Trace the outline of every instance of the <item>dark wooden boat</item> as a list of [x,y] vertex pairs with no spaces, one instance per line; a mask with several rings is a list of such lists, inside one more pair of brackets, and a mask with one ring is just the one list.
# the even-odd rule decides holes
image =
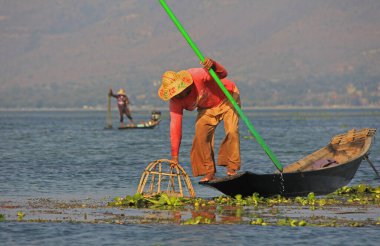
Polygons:
[[121,130],[132,129],[152,129],[160,123],[161,113],[160,111],[153,111],[151,114],[151,119],[148,121],[143,122],[135,124],[128,124],[122,127],[117,128]]
[[300,160],[285,167],[282,174],[278,173],[270,174],[256,174],[248,171],[231,177],[218,178],[206,183],[206,182],[199,184],[214,188],[227,195],[232,196],[239,194],[245,196],[249,196],[256,192],[265,197],[277,195],[288,197],[305,196],[312,192],[318,195],[323,195],[328,194],[348,184],[354,176],[363,159],[367,157],[376,129],[367,129],[357,130],[353,129],[344,134],[338,135],[333,137],[328,145],[311,154]]

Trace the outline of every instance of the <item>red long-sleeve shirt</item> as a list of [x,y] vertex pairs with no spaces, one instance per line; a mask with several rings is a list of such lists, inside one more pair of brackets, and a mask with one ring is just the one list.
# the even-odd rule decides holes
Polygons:
[[[185,109],[191,111],[197,108],[211,108],[219,105],[226,97],[222,90],[219,87],[207,70],[203,68],[192,68],[187,70],[191,75],[194,83],[190,94],[183,98],[171,98],[169,104],[171,121],[170,124],[171,152],[172,156],[178,156],[182,135],[182,126],[183,110]],[[220,64],[214,61],[213,68],[216,73],[221,80],[223,84],[230,93],[231,93],[235,90],[235,83],[225,78],[227,75],[227,70]]]

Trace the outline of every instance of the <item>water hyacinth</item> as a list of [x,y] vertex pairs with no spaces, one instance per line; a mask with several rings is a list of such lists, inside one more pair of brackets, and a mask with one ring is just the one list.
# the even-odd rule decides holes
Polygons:
[[113,202],[108,203],[109,206],[121,206],[141,208],[145,208],[154,206],[159,207],[167,206],[170,207],[178,207],[192,204],[196,208],[208,206],[254,206],[252,207],[264,206],[271,207],[281,205],[294,205],[309,206],[312,208],[349,203],[371,204],[380,205],[380,187],[372,187],[363,185],[349,187],[345,186],[331,194],[323,197],[317,197],[313,192],[309,193],[307,197],[286,198],[279,195],[272,197],[264,198],[255,193],[251,196],[243,197],[239,194],[234,197],[222,196],[210,199],[196,198],[183,198],[171,196],[165,193],[158,194],[152,197],[147,198],[138,193],[132,196],[127,195],[125,198],[116,197]]
[[269,224],[265,222],[264,221],[262,218],[257,218],[256,220],[253,220],[249,223],[252,225],[258,225],[265,226]]
[[126,207],[145,208],[146,208],[169,207],[167,208],[174,207],[182,206],[184,205],[183,201],[187,200],[186,199],[178,197],[170,196],[165,193],[161,193],[151,197],[145,197],[141,194],[137,193],[135,195],[131,196],[128,195],[124,198],[118,197],[114,198],[114,201],[108,203],[108,206],[122,206]]
[[[304,218],[275,218],[283,215],[287,207],[297,210],[297,206],[308,208],[313,211],[320,209],[335,209],[337,205],[340,207],[347,207],[359,205],[380,205],[380,187],[371,187],[367,185],[359,185],[350,187],[344,187],[326,196],[318,196],[313,193],[309,193],[306,197],[302,197],[286,198],[279,195],[271,197],[262,197],[255,193],[250,196],[244,197],[240,195],[236,195],[235,197],[221,196],[206,199],[202,198],[182,198],[173,196],[163,193],[150,197],[145,197],[141,194],[136,194],[133,196],[127,196],[123,198],[117,197],[113,201],[108,203],[108,206],[159,209],[178,211],[182,213],[194,212],[192,218],[179,223],[189,225],[219,223],[215,218],[230,223],[243,223],[245,221],[252,225],[259,225],[264,226],[268,225],[287,226],[324,226],[333,227],[342,225],[352,227],[359,227],[364,225],[364,222],[358,221],[337,220],[327,217],[317,217],[311,216]],[[379,220],[374,219],[366,222],[375,225],[380,225],[380,217]]]
[[[167,194],[163,193],[158,197],[156,197],[156,199],[147,199],[149,201],[154,204],[153,205],[152,207],[174,207],[183,206],[183,203],[181,198],[179,197],[173,197],[175,196],[169,197]],[[157,199],[158,198],[158,201]]]
[[146,207],[146,206],[148,202],[143,196],[142,194],[138,194],[138,193],[132,196],[127,195],[125,198],[118,197],[114,198],[114,201],[107,204],[110,206],[121,206],[132,207],[141,208]]
[[184,225],[190,225],[205,224],[209,224],[211,223],[211,219],[201,216],[197,216],[197,217],[186,220],[183,224]]
[[277,225],[282,226],[290,226],[294,227],[299,226],[306,226],[307,224],[308,223],[304,220],[300,220],[288,218],[284,219],[280,219],[277,221]]
[[23,220],[23,219],[25,215],[26,214],[21,211],[18,211],[17,214],[17,219],[19,220]]

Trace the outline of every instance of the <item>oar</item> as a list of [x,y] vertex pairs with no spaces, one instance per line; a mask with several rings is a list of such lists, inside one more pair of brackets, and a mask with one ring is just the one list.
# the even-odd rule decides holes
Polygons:
[[108,93],[107,108],[107,128],[112,128],[112,121],[111,106],[111,97]]
[[[261,146],[277,168],[280,172],[284,169],[274,154],[269,148],[265,142],[259,134],[255,129],[239,106],[231,95],[220,80],[213,69],[211,68],[209,71],[210,74],[232,104],[238,113],[241,118],[247,126],[250,132]],[[195,53],[203,63],[205,59],[204,57],[196,45],[192,40],[183,27],[166,3],[165,0],[158,0],[167,13],[168,15],[181,33]]]
[[364,159],[368,162],[374,171],[377,176],[377,178],[380,178],[380,174],[379,173],[372,162],[369,160],[369,157],[367,153],[365,156],[364,154]]

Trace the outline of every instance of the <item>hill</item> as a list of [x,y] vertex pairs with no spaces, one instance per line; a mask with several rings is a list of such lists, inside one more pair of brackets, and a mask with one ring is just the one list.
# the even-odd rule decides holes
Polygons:
[[[215,0],[205,1],[201,0],[181,1],[168,0],[167,2],[204,54],[221,62],[229,71],[229,77],[237,83],[242,92],[243,104],[249,106],[267,106],[290,105],[302,106],[361,105],[380,105],[380,14],[380,0],[325,0],[317,1],[289,0],[277,1]],[[166,102],[161,102],[156,95],[162,73],[166,70],[178,70],[199,65],[196,57],[169,19],[157,1],[151,0],[54,0],[14,1],[0,0],[0,107],[61,107],[104,106],[108,88],[124,87],[135,106],[140,105],[165,106]]]

